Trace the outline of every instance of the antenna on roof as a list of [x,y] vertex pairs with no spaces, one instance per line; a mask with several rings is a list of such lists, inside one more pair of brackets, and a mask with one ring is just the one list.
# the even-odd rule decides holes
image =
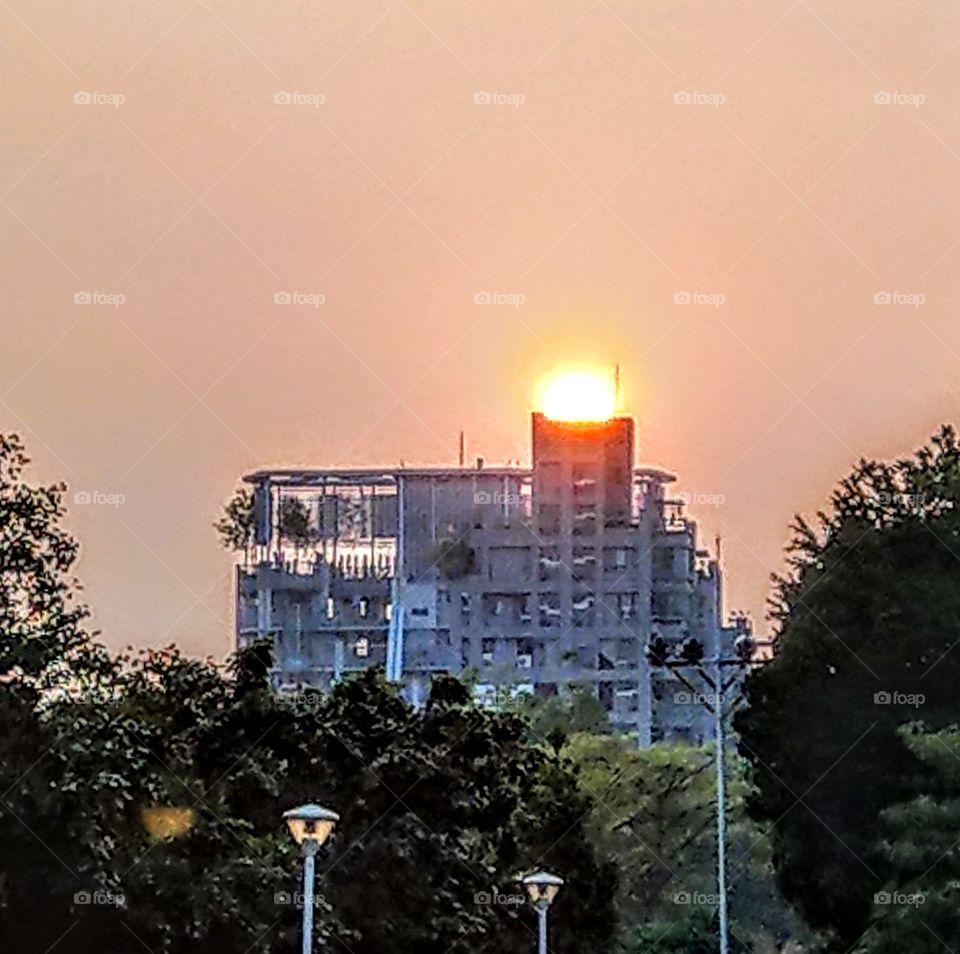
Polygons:
[[620,372],[619,363],[616,363],[614,370],[614,411],[615,413],[620,410],[619,400],[620,396]]
[[465,435],[463,429],[459,433],[459,466],[463,469],[465,462]]

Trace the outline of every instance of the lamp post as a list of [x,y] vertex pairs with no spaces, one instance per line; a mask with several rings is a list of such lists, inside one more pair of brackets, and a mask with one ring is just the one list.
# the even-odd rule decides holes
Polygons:
[[523,877],[522,882],[537,912],[539,925],[538,938],[538,954],[547,954],[547,912],[564,882],[561,877],[542,871]]
[[313,804],[307,804],[284,812],[283,817],[295,841],[300,845],[304,858],[303,903],[303,929],[302,950],[303,954],[311,954],[313,929],[315,857],[320,848],[326,841],[339,819],[337,813]]

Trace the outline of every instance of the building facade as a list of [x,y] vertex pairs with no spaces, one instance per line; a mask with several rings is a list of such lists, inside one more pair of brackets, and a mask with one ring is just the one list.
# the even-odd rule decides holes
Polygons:
[[723,626],[719,565],[698,543],[696,523],[686,517],[682,501],[669,498],[670,473],[635,467],[634,420],[626,416],[588,423],[555,421],[535,412],[532,417],[532,466],[430,469],[260,471],[244,478],[254,487],[255,544],[237,570],[237,637],[240,648],[266,636],[274,642],[275,684],[281,692],[308,686],[326,689],[347,673],[381,665],[414,705],[425,701],[434,672],[470,673],[478,698],[501,705],[520,693],[562,694],[575,684],[594,693],[617,730],[636,734],[642,746],[668,738],[700,742],[711,735],[710,715],[668,671],[649,667],[644,650],[654,634],[676,643],[695,636],[709,656],[728,653],[747,624],[742,620]]

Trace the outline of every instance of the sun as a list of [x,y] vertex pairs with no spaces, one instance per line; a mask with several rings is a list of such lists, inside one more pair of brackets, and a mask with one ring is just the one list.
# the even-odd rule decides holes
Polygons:
[[544,414],[551,419],[560,421],[579,422],[607,421],[614,416],[616,398],[614,384],[610,378],[600,373],[588,371],[575,371],[559,374],[549,380],[543,392],[542,406]]

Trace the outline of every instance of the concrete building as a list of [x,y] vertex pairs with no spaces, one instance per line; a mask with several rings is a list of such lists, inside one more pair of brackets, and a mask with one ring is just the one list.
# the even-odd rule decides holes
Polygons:
[[682,501],[669,499],[670,473],[635,466],[634,420],[627,416],[589,423],[553,421],[538,413],[532,415],[532,467],[460,467],[447,469],[271,470],[247,475],[255,496],[256,544],[237,571],[237,645],[267,636],[275,642],[275,683],[282,692],[305,686],[327,688],[346,673],[380,665],[415,705],[425,700],[434,672],[472,673],[478,695],[496,705],[518,693],[559,694],[575,683],[593,691],[619,731],[637,733],[641,746],[669,737],[698,742],[711,736],[710,716],[667,671],[649,669],[644,650],[652,634],[677,642],[695,636],[709,655],[729,651],[746,622],[722,626],[721,580],[717,562],[698,545],[696,524],[685,516]]

